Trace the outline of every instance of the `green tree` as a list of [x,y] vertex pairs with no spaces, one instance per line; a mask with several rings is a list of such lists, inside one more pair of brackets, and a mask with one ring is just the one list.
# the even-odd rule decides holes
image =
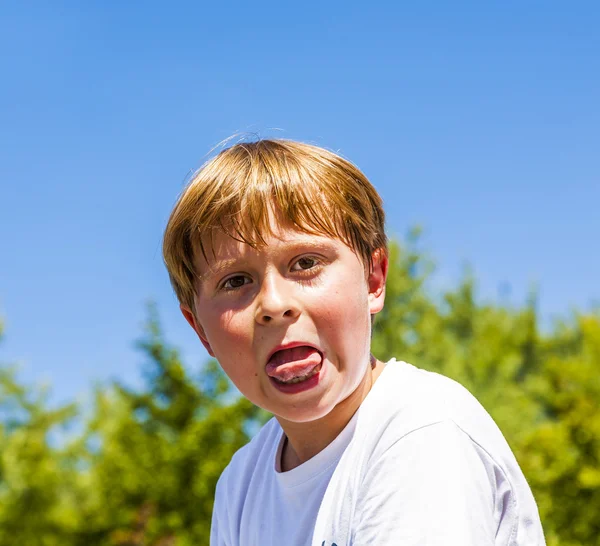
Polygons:
[[190,377],[181,361],[177,350],[169,346],[163,338],[156,311],[150,306],[145,335],[138,345],[147,358],[146,375],[147,388],[139,393],[118,384],[106,391],[99,390],[96,394],[96,412],[89,429],[89,488],[92,492],[84,509],[86,525],[81,534],[83,544],[181,546],[208,544],[214,490],[219,476],[235,451],[249,440],[248,427],[264,418],[264,414],[244,399],[234,395],[230,384],[214,360],[205,365],[197,379]]
[[[28,388],[18,383],[15,370],[4,365],[0,366],[0,546],[23,544],[34,546],[57,546],[65,543],[76,526],[78,518],[77,476],[76,467],[79,454],[75,446],[70,445],[58,448],[51,445],[50,436],[58,428],[67,426],[77,414],[73,403],[50,410],[47,403],[47,390]],[[3,333],[0,323],[0,338]]]
[[540,369],[531,382],[530,390],[543,409],[544,419],[535,427],[525,433],[519,451],[523,467],[538,498],[539,507],[545,523],[549,546],[600,545],[600,392],[600,315],[576,315],[572,323],[560,323],[553,335],[540,343]]

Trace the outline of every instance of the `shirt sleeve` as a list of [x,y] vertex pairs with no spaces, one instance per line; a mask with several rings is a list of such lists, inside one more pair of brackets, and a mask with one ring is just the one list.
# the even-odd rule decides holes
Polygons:
[[471,439],[452,421],[432,424],[416,430],[397,441],[377,460],[373,461],[362,484],[355,512],[356,524],[352,542],[353,546],[389,546],[393,545],[412,546],[435,546],[439,545],[484,546],[494,544],[497,525],[494,516],[494,492],[484,465]]

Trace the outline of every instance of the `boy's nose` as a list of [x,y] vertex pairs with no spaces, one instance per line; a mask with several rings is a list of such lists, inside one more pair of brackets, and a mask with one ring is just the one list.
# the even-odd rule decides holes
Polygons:
[[293,320],[298,316],[300,312],[290,291],[286,284],[286,280],[270,278],[265,280],[258,297],[255,318],[258,323],[264,325]]

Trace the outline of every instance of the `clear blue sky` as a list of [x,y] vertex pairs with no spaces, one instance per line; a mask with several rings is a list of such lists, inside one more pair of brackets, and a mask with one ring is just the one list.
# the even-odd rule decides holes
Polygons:
[[115,377],[138,385],[142,359],[132,346],[144,317],[144,300],[152,297],[158,304],[169,341],[181,347],[187,363],[194,370],[207,358],[179,313],[160,257],[161,233],[186,174],[200,165],[207,151],[237,130],[309,141],[339,151],[359,165],[384,196],[391,232],[401,234],[418,222],[426,228],[423,245],[438,261],[437,286],[453,284],[468,260],[479,277],[481,298],[497,298],[499,284],[510,283],[512,302],[522,303],[532,282],[538,282],[543,317],[568,314],[573,306],[584,310],[600,297],[600,5],[596,2],[361,2],[300,2],[271,2],[29,2],[3,3],[0,14],[0,314],[5,320],[5,338],[0,348],[0,361],[22,363],[21,378],[28,382],[51,381],[54,403],[88,394],[93,381]]

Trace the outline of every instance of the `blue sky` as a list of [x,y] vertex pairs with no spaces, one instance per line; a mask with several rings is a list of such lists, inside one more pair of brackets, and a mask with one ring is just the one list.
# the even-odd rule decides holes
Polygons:
[[511,285],[511,302],[522,304],[532,283],[539,285],[541,311],[546,321],[600,301],[600,107],[600,6],[594,2],[468,2],[378,3],[302,2],[161,3],[157,2],[22,2],[0,7],[0,314],[5,321],[5,337],[0,347],[0,361],[19,363],[23,381],[51,383],[53,403],[86,398],[93,382],[116,378],[139,385],[142,356],[133,348],[145,315],[144,301],[156,300],[169,341],[181,348],[186,362],[195,370],[207,356],[180,315],[160,257],[161,233],[187,174],[201,164],[210,148],[236,131],[304,140],[342,152],[364,171],[384,197],[391,233],[402,234],[417,223],[426,227],[422,245],[437,261],[436,287],[453,285],[466,261],[472,264],[479,279],[481,298],[496,298],[501,284]]

